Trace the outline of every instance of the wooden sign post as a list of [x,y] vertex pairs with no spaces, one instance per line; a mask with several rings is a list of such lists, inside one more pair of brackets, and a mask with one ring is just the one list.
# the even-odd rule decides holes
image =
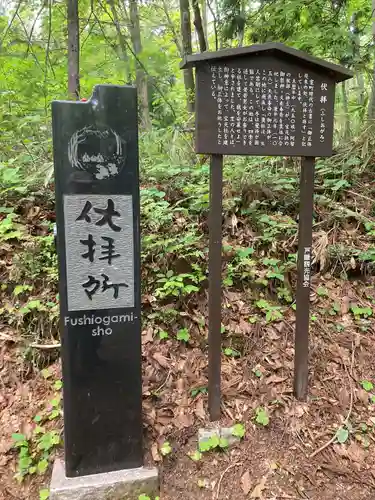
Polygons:
[[222,250],[222,191],[223,169],[223,155],[211,155],[210,176],[209,239],[209,330],[208,334],[209,350],[209,390],[208,395],[209,401],[210,415],[212,420],[218,420],[220,416],[221,396],[220,398],[221,364],[221,284]]
[[352,77],[352,73],[343,67],[321,60],[279,43],[268,43],[260,45],[210,52],[188,56],[181,65],[182,70],[192,65],[196,67],[196,153],[212,154],[210,181],[210,195],[209,300],[209,409],[211,420],[220,419],[221,300],[221,235],[222,155],[302,156],[301,179],[298,266],[297,306],[294,385],[296,398],[306,399],[308,380],[308,346],[313,197],[314,185],[314,162],[316,156],[325,157],[332,153],[335,84]]

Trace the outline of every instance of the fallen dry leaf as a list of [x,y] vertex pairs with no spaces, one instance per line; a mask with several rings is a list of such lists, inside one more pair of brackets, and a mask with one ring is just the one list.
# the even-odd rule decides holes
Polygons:
[[179,378],[176,383],[177,390],[179,393],[183,393],[185,389],[185,380],[183,378]]
[[350,399],[348,392],[346,388],[343,388],[338,391],[338,398],[341,408],[343,408],[344,409],[349,407]]
[[348,296],[344,296],[342,299],[341,308],[341,314],[344,315],[348,313],[350,309],[350,299]]
[[363,463],[365,461],[366,457],[366,451],[357,443],[353,441],[354,442],[351,442],[346,451],[347,455],[347,456],[351,461],[359,463]]
[[233,213],[231,217],[231,224],[232,234],[233,236],[236,232],[238,224],[238,220],[235,214]]
[[242,334],[251,333],[253,329],[253,327],[249,322],[245,321],[241,318],[239,320],[239,333],[244,333]]
[[244,493],[247,496],[249,494],[251,487],[251,483],[250,474],[248,470],[242,475],[241,479],[241,483],[242,489]]
[[357,392],[358,397],[361,402],[367,405],[368,403],[369,398],[368,394],[365,390],[361,389],[360,388]]
[[265,488],[265,485],[267,480],[267,476],[263,476],[261,480],[255,487],[252,492],[249,498],[260,499],[262,498],[262,493]]
[[272,375],[266,379],[266,384],[268,384],[275,383],[275,384],[283,382],[289,378],[287,377],[280,377],[276,375]]
[[26,217],[29,219],[33,219],[34,218],[40,213],[41,209],[39,206],[34,206],[29,209]]
[[181,413],[181,414],[177,416],[178,417],[174,419],[174,424],[180,429],[184,428],[188,428],[192,426],[194,422],[194,419],[192,415],[188,414]]
[[153,342],[153,329],[152,327],[148,327],[147,329],[142,332],[142,344],[144,345],[148,343]]
[[159,352],[155,352],[153,355],[153,359],[157,361],[163,368],[168,368],[170,364],[170,363],[167,358],[160,353]]
[[203,404],[203,400],[202,398],[198,398],[200,399],[198,400],[194,411],[195,415],[202,419],[203,420],[205,420],[206,415]]
[[151,453],[154,461],[156,462],[161,460],[161,458],[158,449],[158,445],[155,441],[152,445],[151,449]]

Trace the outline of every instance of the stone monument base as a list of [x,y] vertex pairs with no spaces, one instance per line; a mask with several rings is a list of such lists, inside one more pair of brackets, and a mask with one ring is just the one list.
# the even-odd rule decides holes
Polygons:
[[85,476],[70,478],[65,477],[65,468],[62,460],[56,460],[54,465],[50,489],[50,500],[137,500],[142,493],[148,496],[153,500],[159,493],[159,485],[158,470],[155,468],[147,468],[143,467],[132,469],[122,470]]

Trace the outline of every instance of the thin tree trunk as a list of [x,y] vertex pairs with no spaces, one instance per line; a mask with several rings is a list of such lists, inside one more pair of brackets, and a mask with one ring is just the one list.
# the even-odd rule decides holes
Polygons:
[[206,50],[209,50],[208,28],[207,9],[207,4],[206,0],[202,0],[202,15],[203,29],[206,42]]
[[[141,109],[141,118],[143,127],[147,130],[151,130],[152,126],[149,110],[148,93],[148,81],[147,76],[137,60],[136,63],[137,67],[136,72],[136,82]],[[134,52],[138,58],[142,51],[142,43],[141,38],[139,16],[137,0],[129,0],[130,33]]]
[[[217,26],[219,27],[221,26],[220,11],[219,4],[218,0],[212,0],[215,4],[215,15]],[[223,39],[223,30],[220,30],[219,34],[218,32],[219,30],[217,29],[216,37],[217,36],[218,37],[218,41],[217,44],[219,44],[219,48],[222,49],[224,40]]]
[[163,8],[167,21],[169,27],[171,31],[172,35],[174,41],[178,51],[181,58],[183,57],[182,53],[183,55],[181,44],[173,22],[169,14],[167,5],[166,0],[163,0]]
[[116,7],[114,0],[109,0],[109,4],[111,8],[113,20],[115,25],[116,32],[117,34],[121,52],[121,57],[124,63],[124,82],[130,84],[131,82],[129,70],[129,60],[127,50],[127,46],[126,39],[121,29],[121,28]]
[[[192,53],[192,46],[191,25],[189,5],[189,0],[180,0],[180,13],[181,25],[182,47],[182,54],[184,58]],[[189,112],[194,112],[195,105],[194,92],[194,85],[193,68],[188,68],[183,70],[185,88],[187,97],[187,108]]]
[[[368,118],[371,120],[375,119],[375,61],[374,64],[372,74],[371,96],[370,98],[368,112]],[[372,16],[371,16],[373,20],[372,23],[372,32],[373,44],[375,41],[375,0],[372,0]]]
[[363,73],[359,72],[358,72],[356,76],[358,88],[359,89],[358,96],[358,104],[362,106],[365,104],[365,86]]
[[[353,34],[353,58],[360,58],[360,52],[361,48],[360,43],[361,31],[358,25],[358,13],[354,11],[351,17],[351,21],[350,28]],[[357,99],[358,104],[363,107],[365,103],[365,87],[364,76],[361,70],[363,68],[358,68],[356,74],[356,79],[358,88]],[[361,109],[361,114],[363,117],[365,109]]]
[[68,34],[68,91],[70,98],[78,100],[80,96],[79,64],[79,53],[80,49],[79,40],[79,23],[78,0],[67,0],[67,12]]
[[243,24],[241,24],[241,27],[239,30],[238,37],[238,46],[240,47],[244,46],[243,45],[245,30],[245,20],[244,22],[245,16],[245,9],[244,0],[241,0],[241,9],[240,13],[241,19],[241,23],[243,22]]
[[200,52],[205,52],[207,49],[206,40],[204,31],[203,26],[198,0],[192,0],[192,5],[194,16],[194,23],[198,39],[199,44]]
[[344,118],[344,139],[347,139],[350,135],[350,125],[349,121],[348,102],[345,82],[344,80],[341,84],[342,100],[343,104]]
[[368,118],[371,120],[375,119],[375,62],[372,74],[371,94],[369,105],[368,112]]
[[218,33],[218,29],[217,27],[219,23],[218,22],[217,17],[212,6],[211,1],[212,0],[207,0],[207,5],[210,11],[211,15],[213,19],[213,23],[215,39],[215,50],[218,51],[219,47],[219,40]]

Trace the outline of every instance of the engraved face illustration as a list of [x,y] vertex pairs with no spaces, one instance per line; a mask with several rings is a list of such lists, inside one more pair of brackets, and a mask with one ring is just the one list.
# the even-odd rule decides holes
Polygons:
[[96,180],[100,180],[112,178],[118,175],[124,167],[126,158],[126,143],[116,132],[111,129],[105,129],[101,130],[90,127],[84,127],[73,134],[69,142],[68,149],[68,155],[70,163],[74,169],[84,171],[90,173]]

